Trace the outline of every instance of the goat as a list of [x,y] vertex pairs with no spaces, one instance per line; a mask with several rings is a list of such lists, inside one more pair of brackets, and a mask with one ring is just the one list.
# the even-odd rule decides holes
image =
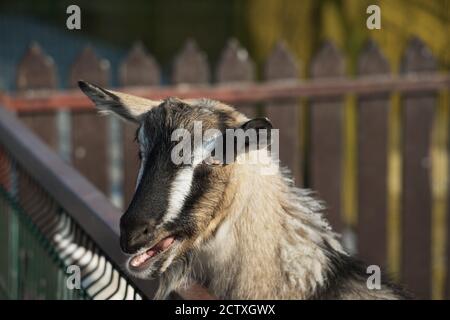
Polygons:
[[[269,119],[250,119],[230,106],[206,99],[181,100],[173,97],[162,101],[153,101],[101,88],[81,80],[78,85],[102,112],[110,112],[139,125],[136,136],[141,162],[135,194],[120,222],[120,242],[122,250],[130,255],[127,266],[130,273],[144,279],[159,277],[160,285],[155,298],[164,299],[173,291],[187,286],[193,281],[201,283],[216,297],[222,299],[401,299],[409,297],[402,289],[383,279],[380,290],[369,290],[365,265],[348,255],[322,214],[325,206],[313,196],[311,191],[295,187],[286,170],[279,167],[277,162],[267,155],[267,147],[237,154],[233,161],[206,161],[202,158],[194,160],[191,164],[174,164],[171,154],[176,144],[171,137],[176,128],[184,128],[193,133],[196,121],[201,121],[203,133],[212,128],[222,133],[229,129],[256,129],[258,133],[272,128]],[[261,163],[248,161],[256,156],[266,158],[277,170],[272,174],[261,174]],[[192,146],[195,155],[198,148],[206,148],[204,143]]]

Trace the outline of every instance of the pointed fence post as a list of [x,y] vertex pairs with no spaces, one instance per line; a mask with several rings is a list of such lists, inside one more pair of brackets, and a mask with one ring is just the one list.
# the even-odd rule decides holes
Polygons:
[[[387,266],[387,163],[388,122],[389,100],[390,93],[359,95],[358,100],[358,130],[357,134],[358,144],[357,150],[358,154],[357,170],[358,176],[358,214],[357,231],[358,255],[370,265],[374,264],[383,268]],[[390,65],[379,49],[375,42],[369,40],[359,57],[357,67],[357,73],[360,78],[375,79],[382,77],[390,76]]]
[[[242,48],[238,41],[235,39],[230,39],[222,52],[216,71],[216,80],[219,85],[237,85],[248,84],[254,82],[255,73],[254,72],[254,65],[246,49]],[[244,113],[247,117],[252,118],[256,116],[257,112],[255,106],[250,104],[240,104],[235,106],[240,112]]]
[[[281,164],[287,166],[291,171],[297,186],[302,186],[302,166],[301,137],[301,130],[300,126],[301,120],[300,103],[299,99],[293,98],[271,101],[265,105],[265,114],[271,121],[274,127],[279,130],[279,137],[280,141],[279,149]],[[283,42],[278,42],[269,56],[266,62],[264,72],[264,79],[267,81],[298,81],[298,75],[299,73],[298,66],[292,54]]]
[[[431,219],[432,206],[431,181],[431,136],[434,114],[437,101],[437,93],[428,91],[404,94],[402,98],[403,118],[403,173],[402,194],[403,198],[402,205],[402,245],[401,274],[402,279],[412,291],[420,298],[430,298],[431,292]],[[431,72],[437,70],[437,63],[431,52],[422,41],[417,38],[412,38],[406,50],[402,61],[401,74],[407,75]]]
[[[310,100],[310,147],[311,149],[309,161],[311,187],[318,192],[319,196],[325,201],[328,207],[327,213],[327,217],[334,228],[338,231],[343,230],[343,223],[341,215],[342,209],[342,185],[343,133],[343,106],[344,102],[342,96],[334,96],[336,97],[316,98]],[[332,42],[325,42],[320,49],[313,60],[311,66],[311,78],[316,81],[337,81],[345,77],[345,64],[344,57]]]
[[210,80],[210,70],[206,54],[200,50],[196,42],[192,39],[188,39],[185,44],[180,53],[175,57],[174,61],[172,77],[173,84],[178,85],[182,84],[191,85],[201,85],[208,84]]
[[160,84],[160,69],[154,57],[147,52],[144,46],[141,42],[136,42],[132,47],[125,59],[121,64],[119,68],[119,72],[120,84],[124,86],[154,86]]
[[[72,112],[72,161],[74,166],[81,172],[96,186],[107,195],[110,193],[109,174],[109,170],[110,166],[108,152],[108,118],[103,116],[98,115],[96,111],[93,109],[86,111],[76,111]],[[97,57],[92,47],[86,46],[80,53],[71,67],[69,79],[69,86],[76,89],[78,80],[85,80],[101,86],[109,86],[110,68],[108,61]]]
[[[34,91],[53,90],[57,88],[57,81],[56,68],[53,59],[44,53],[38,43],[32,43],[28,48],[18,65],[16,79],[16,88],[19,93],[29,93]],[[40,112],[34,113],[19,114],[20,119],[52,148],[56,150],[58,143],[58,134],[56,126],[55,112]]]

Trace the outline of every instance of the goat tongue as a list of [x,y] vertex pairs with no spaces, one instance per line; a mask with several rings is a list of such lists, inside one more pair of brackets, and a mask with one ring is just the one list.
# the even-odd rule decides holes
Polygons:
[[172,237],[167,237],[162,240],[155,246],[150,250],[154,249],[159,251],[163,251],[167,249],[174,241],[174,238]]
[[151,249],[136,256],[131,260],[130,264],[134,267],[138,267],[153,256],[156,252],[157,251]]
[[148,250],[136,256],[131,260],[130,264],[134,267],[138,267],[158,253],[167,249],[173,243],[175,239],[172,237],[168,237],[166,238],[165,238],[159,242],[154,246]]

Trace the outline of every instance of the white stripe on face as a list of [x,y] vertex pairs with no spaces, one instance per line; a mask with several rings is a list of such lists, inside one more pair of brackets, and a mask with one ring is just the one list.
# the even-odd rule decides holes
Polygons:
[[145,165],[145,159],[143,158],[141,158],[141,162],[140,167],[138,174],[136,184],[135,189],[136,191],[138,187],[142,178]]
[[172,183],[169,194],[168,208],[166,213],[161,224],[163,224],[175,220],[179,215],[184,205],[186,199],[190,192],[193,180],[195,168],[203,161],[206,156],[210,155],[212,150],[213,142],[205,146],[203,145],[197,148],[194,152],[192,159],[192,166],[185,168],[180,169]]
[[136,184],[136,190],[139,185],[140,181],[141,181],[145,166],[146,161],[145,152],[146,148],[148,145],[148,141],[145,135],[144,123],[143,123],[140,128],[138,133],[139,151],[141,155],[141,161],[140,168],[138,174]]
[[[214,145],[214,137],[204,145],[202,145],[195,150],[192,159],[192,166],[190,167],[180,169],[177,173],[171,185],[168,198],[168,207],[162,222],[159,224],[161,225],[174,220],[178,217],[184,205],[186,199],[190,192],[194,174],[195,167],[202,163],[205,157],[209,156]],[[143,123],[138,133],[139,146],[141,154],[141,163],[137,179],[136,190],[142,179],[146,162],[146,153],[149,143],[148,139],[145,134],[145,128]]]
[[168,208],[166,213],[163,219],[162,224],[172,221],[177,218],[181,211],[185,202],[187,196],[189,195],[193,179],[194,172],[194,168],[190,167],[188,168],[184,168],[179,171],[176,176],[172,183],[169,194],[169,199]]
[[[167,212],[166,213],[161,224],[172,221],[178,216],[182,209],[187,196],[189,195],[192,183],[194,172],[194,167],[187,167],[189,168],[184,168],[178,171],[177,174],[170,187]],[[149,143],[148,139],[145,134],[145,128],[143,123],[139,130],[138,135],[139,145],[141,156],[141,162],[136,184],[136,190],[142,179],[146,162],[146,153]]]

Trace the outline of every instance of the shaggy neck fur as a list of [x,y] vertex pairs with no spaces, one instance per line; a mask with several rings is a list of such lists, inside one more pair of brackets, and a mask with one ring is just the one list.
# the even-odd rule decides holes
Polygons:
[[[356,275],[345,276],[345,284],[339,285],[346,293],[330,294],[330,281],[337,279],[334,274],[340,268],[349,269],[340,261],[349,259],[327,222],[321,216],[322,204],[311,196],[309,191],[295,188],[290,180],[281,172],[270,175],[261,175],[257,165],[235,164],[232,169],[230,181],[223,199],[223,204],[217,213],[214,231],[206,238],[199,239],[195,244],[195,253],[163,275],[159,295],[161,297],[176,289],[186,285],[193,280],[205,285],[211,294],[221,299],[300,299],[323,298],[377,298],[366,289],[365,278],[360,278]],[[385,292],[384,298],[392,297],[393,292]]]
[[251,299],[290,298],[295,297],[304,299],[314,295],[315,289],[324,283],[324,276],[328,263],[324,248],[326,243],[336,250],[342,251],[340,244],[318,212],[321,208],[320,203],[310,197],[306,191],[297,190],[290,186],[291,182],[285,179],[281,174],[261,175],[257,166],[247,165],[236,165],[230,184],[229,193],[225,202],[229,204],[225,217],[213,237],[200,251],[199,260],[207,276],[206,283],[212,293],[222,298]]

